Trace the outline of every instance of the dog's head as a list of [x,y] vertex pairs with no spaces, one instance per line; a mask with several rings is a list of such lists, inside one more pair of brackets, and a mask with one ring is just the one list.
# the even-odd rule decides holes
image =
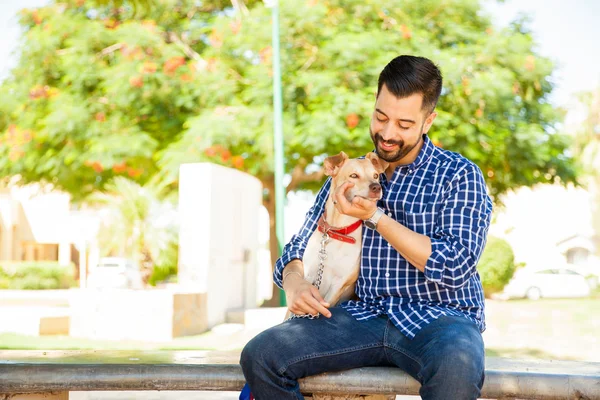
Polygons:
[[345,152],[340,152],[339,154],[326,158],[324,164],[325,174],[332,177],[332,191],[347,181],[353,182],[355,185],[346,191],[346,197],[349,202],[356,196],[378,201],[382,196],[382,191],[379,182],[379,174],[383,173],[389,164],[380,158],[373,152],[368,153],[364,159],[349,159]]

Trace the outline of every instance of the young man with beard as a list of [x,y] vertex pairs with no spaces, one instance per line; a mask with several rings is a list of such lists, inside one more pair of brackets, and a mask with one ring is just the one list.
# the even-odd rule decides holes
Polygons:
[[290,310],[296,314],[322,314],[318,319],[292,319],[259,334],[247,344],[242,353],[241,364],[249,386],[257,400],[302,399],[297,380],[305,376],[326,372],[368,366],[398,366],[422,383],[420,393],[423,399],[477,399],[484,381],[484,349],[481,333],[485,327],[483,290],[476,266],[485,244],[491,218],[492,206],[481,171],[475,164],[460,155],[434,146],[427,134],[437,116],[434,111],[442,86],[442,74],[431,61],[422,57],[400,56],[390,62],[380,74],[370,133],[378,156],[391,164],[380,178],[384,194],[378,203],[357,197],[349,201],[343,194],[352,183],[343,184],[335,193],[336,206],[341,212],[364,220],[361,268],[356,289],[358,300],[331,307],[323,301],[316,288],[303,279],[302,257],[308,239],[314,230],[329,193],[330,179],[324,184],[300,231],[286,246],[276,265],[274,280],[285,292]]

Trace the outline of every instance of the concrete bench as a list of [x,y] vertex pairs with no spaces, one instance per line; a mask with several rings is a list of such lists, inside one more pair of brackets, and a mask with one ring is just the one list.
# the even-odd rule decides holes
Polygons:
[[[69,391],[112,391],[155,390],[240,391],[245,381],[238,363],[240,353],[232,352],[187,351],[140,352],[134,351],[32,351],[8,350],[0,352],[0,399],[20,400],[25,399],[65,400],[69,398]],[[488,357],[486,361],[486,378],[482,396],[486,398],[553,399],[600,399],[600,363],[563,361],[522,361]],[[308,377],[300,381],[302,392],[317,399],[394,399],[395,394],[418,395],[419,383],[399,369],[369,367]]]

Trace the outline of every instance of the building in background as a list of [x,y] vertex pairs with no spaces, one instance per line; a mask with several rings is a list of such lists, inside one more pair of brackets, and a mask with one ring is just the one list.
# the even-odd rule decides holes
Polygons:
[[59,191],[48,190],[37,184],[20,187],[12,184],[0,190],[0,261],[55,261],[62,265],[74,264],[78,270],[81,265],[95,265],[98,258],[97,234],[100,218],[91,211],[72,210],[70,195]]

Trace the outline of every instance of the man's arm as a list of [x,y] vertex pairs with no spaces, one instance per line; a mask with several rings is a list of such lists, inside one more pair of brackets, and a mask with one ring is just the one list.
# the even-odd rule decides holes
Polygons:
[[427,260],[424,272],[427,279],[451,290],[456,290],[464,286],[470,277],[476,273],[476,266],[484,249],[491,220],[492,212],[492,205],[482,173],[476,165],[469,163],[466,167],[457,172],[444,198],[444,202],[440,213],[436,221],[436,226],[431,242],[431,254]]
[[[481,171],[474,164],[469,164],[459,171],[451,182],[444,198],[444,203],[437,220],[433,238],[420,234],[404,226],[386,215],[382,216],[377,225],[378,232],[410,263],[425,274],[426,279],[452,290],[461,288],[475,272],[477,263],[484,247],[491,218],[492,206]],[[350,203],[346,201],[343,194],[350,185],[344,184],[336,192],[337,207],[341,212],[366,220],[377,210],[374,202],[357,197]]]
[[377,225],[377,231],[412,265],[422,272],[425,270],[426,263],[432,252],[432,244],[431,240],[428,236],[417,233],[399,223],[387,215],[383,215],[380,219]]

